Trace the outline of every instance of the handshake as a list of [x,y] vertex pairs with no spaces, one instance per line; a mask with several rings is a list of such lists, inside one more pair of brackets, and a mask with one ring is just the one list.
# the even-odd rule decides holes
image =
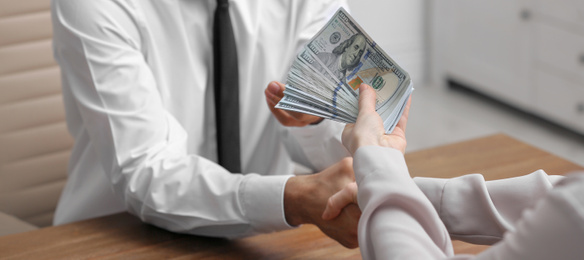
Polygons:
[[[311,175],[303,175],[290,178],[286,184],[284,198],[284,208],[287,222],[291,225],[295,226],[303,224],[315,224],[327,235],[336,240],[344,246],[350,248],[358,247],[357,228],[361,212],[357,204],[357,187],[354,176],[352,158],[348,157],[318,173]],[[406,144],[405,132],[409,110],[410,102],[407,102],[402,115],[391,134],[386,134],[381,118],[375,110],[375,92],[372,87],[364,84],[360,87],[361,94],[359,98],[359,115],[355,124],[347,124],[342,135],[343,144],[352,155],[359,147],[371,145],[390,147],[405,152]],[[304,122],[289,114],[286,119],[291,123],[304,124],[309,121],[310,116],[299,116]],[[283,86],[278,83],[270,83],[271,87],[276,85]],[[271,91],[269,86],[266,92]]]
[[[347,123],[342,135],[343,144],[352,155],[360,146],[379,145],[394,148],[404,152],[406,147],[405,130],[409,108],[409,98],[413,89],[409,75],[400,67],[382,50],[375,43],[347,13],[341,8],[320,32],[313,37],[297,57],[290,70],[286,85],[278,82],[270,82],[265,92],[267,103],[274,116],[285,126],[304,126],[310,124],[316,124],[325,119]],[[286,184],[284,198],[284,208],[287,222],[294,226],[307,223],[315,224],[326,234],[346,247],[353,248],[358,247],[357,228],[361,212],[356,203],[357,190],[351,157],[347,157],[317,174],[291,177]]]

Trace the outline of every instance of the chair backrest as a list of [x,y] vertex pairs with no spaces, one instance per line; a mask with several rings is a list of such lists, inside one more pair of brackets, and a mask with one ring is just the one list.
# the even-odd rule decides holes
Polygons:
[[52,49],[52,30],[50,14],[50,0],[0,0],[0,211],[7,213],[40,227],[51,225],[55,208],[66,179],[66,168],[73,141],[66,129],[64,108],[62,103],[60,71],[53,58]]

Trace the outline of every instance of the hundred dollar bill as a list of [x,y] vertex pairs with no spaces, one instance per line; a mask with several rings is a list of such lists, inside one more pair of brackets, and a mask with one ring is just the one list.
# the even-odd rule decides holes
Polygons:
[[288,77],[287,88],[293,88],[303,92],[317,96],[321,99],[328,102],[329,105],[342,107],[353,112],[359,112],[355,101],[356,99],[352,95],[345,91],[334,92],[331,86],[334,87],[335,83],[330,75],[322,74],[314,69],[308,62],[312,60],[309,58],[302,58],[302,56],[309,55],[304,52],[298,56],[297,62],[293,64]]
[[355,113],[348,112],[344,109],[340,107],[335,107],[331,106],[328,102],[322,100],[316,97],[307,95],[301,91],[297,91],[292,88],[286,88],[284,98],[280,101],[283,103],[287,103],[292,106],[305,107],[305,108],[310,107],[312,111],[313,109],[317,109],[331,115],[329,119],[333,118],[338,117],[342,119],[346,119],[345,121],[350,123],[356,121]]
[[329,95],[332,90],[332,99],[336,98],[348,101],[349,103],[354,105],[354,101],[357,100],[355,95],[345,88],[339,85],[338,79],[335,78],[323,65],[315,56],[308,51],[309,50],[304,49],[297,57],[297,63],[301,68],[305,69],[309,69],[315,73],[310,75],[316,75],[320,76],[324,84],[318,87],[324,87]]
[[365,83],[373,87],[377,93],[377,109],[389,102],[398,88],[407,87],[410,82],[410,75],[384,52],[344,9],[340,8],[324,27],[307,43],[306,48],[328,72],[334,76],[338,83],[342,85],[356,96],[358,95],[358,88],[361,83]]
[[344,9],[340,8],[321,30],[308,42],[297,56],[289,71],[283,98],[276,106],[276,108],[305,113],[345,123],[355,123],[358,113],[358,88],[362,82],[373,87],[376,91],[376,110],[383,120],[385,130],[388,134],[393,130],[402,114],[413,88],[409,74],[384,52]]

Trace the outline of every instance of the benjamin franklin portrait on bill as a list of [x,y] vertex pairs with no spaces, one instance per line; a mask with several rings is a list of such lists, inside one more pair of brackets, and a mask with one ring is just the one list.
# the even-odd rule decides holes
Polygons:
[[342,42],[332,50],[332,53],[324,52],[317,53],[317,56],[329,69],[335,77],[345,82],[347,71],[351,71],[358,65],[366,47],[366,39],[363,34],[358,33],[353,35],[348,39]]

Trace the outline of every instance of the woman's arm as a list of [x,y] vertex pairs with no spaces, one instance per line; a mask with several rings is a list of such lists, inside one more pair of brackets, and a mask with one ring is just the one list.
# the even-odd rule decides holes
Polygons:
[[449,232],[452,238],[476,244],[492,244],[502,239],[505,232],[514,230],[516,222],[520,219],[524,210],[533,207],[535,203],[543,198],[563,176],[549,176],[541,169],[528,175],[512,178],[489,181],[485,181],[481,174],[472,174],[450,179],[426,178],[414,178],[415,183],[432,203]]
[[[469,241],[500,241],[475,258],[484,259],[580,259],[584,253],[581,243],[584,239],[584,174],[567,177],[559,176],[548,176],[542,171],[537,171],[529,175],[514,178],[485,182],[481,175],[469,175],[447,180],[441,196],[431,196],[442,201],[438,213],[426,197],[410,178],[403,158],[398,151],[380,147],[369,146],[360,148],[354,155],[355,172],[359,188],[358,202],[363,212],[359,226],[359,242],[364,259],[469,259],[475,257],[471,255],[453,255],[448,230],[453,237],[462,237]],[[467,233],[454,235],[448,228]]]
[[362,85],[360,89],[359,114],[356,125],[348,124],[343,134],[343,143],[354,156],[354,170],[358,188],[357,197],[355,185],[350,185],[330,198],[322,218],[332,218],[343,205],[357,200],[362,212],[359,227],[359,243],[364,259],[466,259],[474,257],[469,255],[454,255],[448,231],[463,238],[480,242],[496,242],[506,233],[504,240],[476,257],[487,259],[580,259],[584,253],[581,243],[584,239],[584,176],[580,175],[563,179],[555,190],[549,191],[563,177],[551,177],[540,171],[518,178],[485,182],[481,175],[469,175],[448,180],[421,178],[417,179],[417,185],[410,177],[403,155],[405,148],[405,125],[407,121],[407,107],[394,133],[387,135],[383,133],[379,115],[374,110],[374,92],[370,87]]
[[410,178],[402,153],[395,149],[372,146],[366,146],[358,149],[354,156],[354,166],[357,183],[359,187],[358,196],[358,202],[362,211],[358,235],[361,251],[364,259],[438,259],[453,255],[452,244],[447,230],[430,202]]

